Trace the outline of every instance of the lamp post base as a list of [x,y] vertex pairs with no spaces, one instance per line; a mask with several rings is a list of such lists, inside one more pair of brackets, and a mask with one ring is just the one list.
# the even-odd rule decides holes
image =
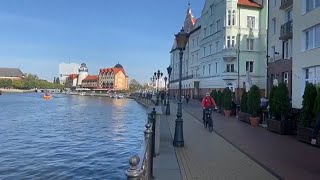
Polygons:
[[183,129],[182,110],[181,103],[181,102],[179,102],[178,105],[177,120],[176,118],[175,125],[175,133],[174,137],[173,146],[178,147],[184,147]]
[[169,99],[166,106],[166,115],[170,115],[170,108]]

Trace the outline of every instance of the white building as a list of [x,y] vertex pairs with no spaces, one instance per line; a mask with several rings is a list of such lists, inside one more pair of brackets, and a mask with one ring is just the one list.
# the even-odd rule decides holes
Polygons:
[[67,77],[71,74],[78,74],[78,70],[80,66],[79,64],[75,63],[64,63],[64,62],[59,64],[59,79],[61,84],[65,84],[66,80]]
[[77,86],[81,86],[82,82],[88,75],[88,69],[85,63],[82,63],[80,67],[78,68],[79,76],[78,74]]
[[[228,87],[234,91],[239,87],[240,89],[245,88],[245,80],[246,72],[249,71],[251,75],[253,84],[258,85],[261,89],[265,89],[266,83],[266,46],[267,24],[267,1],[231,0],[206,0],[201,14],[201,18],[196,20],[193,16],[189,7],[184,24],[184,28],[190,35],[188,44],[184,52],[182,72],[182,81],[183,94],[188,94],[194,97],[202,96],[206,93],[214,89],[221,89]],[[170,64],[173,69],[171,79],[170,87],[175,90],[178,90],[179,68],[179,50],[175,49],[175,43],[170,53],[171,53],[171,59]],[[238,81],[238,74],[239,76],[239,84]]]
[[304,0],[302,1],[294,1],[293,4],[293,48],[292,71],[292,104],[294,108],[302,108],[302,96],[304,92],[305,84],[307,82],[318,84],[320,83],[320,18],[320,0]]

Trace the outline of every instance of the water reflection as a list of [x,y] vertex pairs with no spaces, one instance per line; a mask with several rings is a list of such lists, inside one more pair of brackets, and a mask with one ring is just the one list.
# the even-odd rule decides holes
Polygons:
[[126,99],[114,99],[80,96],[74,96],[58,95],[53,99],[45,102],[40,94],[3,94],[0,99],[0,107],[3,109],[0,112],[0,142],[1,146],[0,151],[0,179],[89,179],[124,179],[123,170],[127,165],[128,158],[138,151],[143,141],[143,134],[144,124],[146,120],[145,109],[132,100]]

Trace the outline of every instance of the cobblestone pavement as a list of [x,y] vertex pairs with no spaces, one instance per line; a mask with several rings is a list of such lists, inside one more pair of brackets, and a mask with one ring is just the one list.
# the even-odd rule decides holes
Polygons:
[[[184,136],[185,146],[182,148],[175,148],[183,180],[262,180],[267,180],[278,179],[275,176],[225,140],[220,136],[213,132],[208,132],[198,120],[187,112],[183,110],[184,130]],[[172,137],[174,135],[175,121],[175,117],[177,106],[174,102],[171,105],[171,115],[167,117]]]
[[[255,128],[251,127],[249,124],[236,120],[236,117],[227,118],[217,113],[213,113],[214,127],[214,131],[227,141],[232,144],[256,162],[277,176],[278,178],[292,180],[309,180],[320,179],[320,148],[314,147],[308,144],[304,143],[298,141],[295,136],[281,135],[271,132],[261,127]],[[184,103],[183,107],[186,112],[184,115],[188,114],[194,117],[200,121],[202,115],[202,111],[199,100],[192,100],[188,104]]]

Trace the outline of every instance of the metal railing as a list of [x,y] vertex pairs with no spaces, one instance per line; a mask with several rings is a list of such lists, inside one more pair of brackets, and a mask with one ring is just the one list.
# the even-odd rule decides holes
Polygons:
[[153,179],[153,158],[155,154],[155,120],[156,112],[154,107],[152,111],[148,116],[148,121],[146,125],[145,124],[146,129],[144,131],[144,135],[145,139],[144,141],[145,145],[144,145],[141,157],[137,155],[132,156],[129,160],[130,167],[125,171],[125,175],[127,176],[127,180],[149,180]]
[[281,0],[281,2],[280,9],[284,10],[284,9],[288,8],[288,7],[293,5],[293,0]]
[[292,36],[292,30],[293,26],[292,22],[294,21],[290,20],[289,21],[281,25],[280,34],[280,39],[282,39],[286,37],[288,37],[288,38]]

